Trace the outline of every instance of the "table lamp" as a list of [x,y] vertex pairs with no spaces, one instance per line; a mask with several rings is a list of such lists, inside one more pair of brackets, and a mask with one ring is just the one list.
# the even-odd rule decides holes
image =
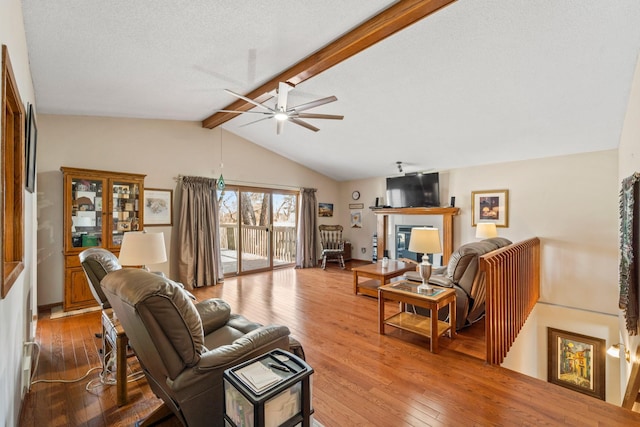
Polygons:
[[145,265],[164,263],[167,259],[163,232],[157,233],[149,233],[144,231],[140,232],[128,232],[124,233],[119,256],[119,263],[123,266],[137,266],[141,265],[145,270],[150,271]]
[[498,236],[497,231],[496,224],[494,223],[481,222],[477,224],[476,233],[475,238],[486,239],[496,237]]
[[422,280],[422,284],[418,286],[418,291],[425,290],[431,290],[432,286],[427,283],[431,275],[432,267],[428,260],[428,254],[438,253],[442,252],[440,241],[439,232],[438,228],[424,227],[413,227],[411,231],[409,246],[409,251],[423,254],[422,261],[418,266],[418,271]]

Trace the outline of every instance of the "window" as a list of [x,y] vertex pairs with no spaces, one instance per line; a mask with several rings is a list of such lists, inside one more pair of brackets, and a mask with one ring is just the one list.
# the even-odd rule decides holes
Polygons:
[[2,45],[2,104],[1,133],[2,167],[1,171],[2,189],[2,208],[0,212],[2,216],[2,241],[0,251],[2,258],[2,280],[1,293],[2,299],[6,296],[19,275],[24,270],[24,225],[23,210],[25,145],[24,141],[25,127],[25,113],[12,70],[6,45]]
[[223,191],[218,191],[219,221],[220,240],[223,269],[226,276],[290,266],[295,262],[296,249],[297,212],[298,191],[227,185]]

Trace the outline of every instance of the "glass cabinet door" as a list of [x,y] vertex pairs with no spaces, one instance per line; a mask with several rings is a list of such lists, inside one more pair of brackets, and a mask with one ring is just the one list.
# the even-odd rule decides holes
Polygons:
[[142,226],[140,219],[140,183],[128,181],[110,180],[112,192],[112,202],[111,207],[112,217],[111,240],[108,245],[111,247],[118,247],[121,245],[124,233],[130,231],[136,231],[141,230]]
[[89,247],[102,246],[103,232],[103,191],[105,184],[105,180],[92,178],[71,177],[71,247],[76,248],[84,248]]

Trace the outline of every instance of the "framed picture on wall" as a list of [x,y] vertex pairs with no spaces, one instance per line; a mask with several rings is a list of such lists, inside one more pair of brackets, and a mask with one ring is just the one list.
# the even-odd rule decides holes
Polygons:
[[351,210],[350,214],[351,222],[350,220],[351,225],[351,228],[362,228],[362,211],[360,210]]
[[606,357],[605,340],[575,333],[552,328],[548,328],[548,381],[554,384],[562,386],[605,401],[605,361]]
[[318,216],[321,217],[332,217],[333,215],[333,204],[331,203],[318,203]]
[[144,188],[144,226],[172,226],[172,189],[162,189]]
[[496,227],[508,227],[508,190],[489,190],[485,191],[472,191],[472,226],[476,226],[480,222],[488,222],[495,223]]

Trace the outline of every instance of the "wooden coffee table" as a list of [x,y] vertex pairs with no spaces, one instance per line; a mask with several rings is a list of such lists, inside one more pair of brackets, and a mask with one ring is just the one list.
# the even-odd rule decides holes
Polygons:
[[[383,286],[378,289],[379,296],[378,301],[379,313],[379,334],[384,335],[384,326],[388,325],[424,336],[430,339],[430,352],[435,353],[439,352],[438,343],[439,337],[448,332],[452,340],[456,334],[456,295],[454,290],[450,288],[433,287],[438,293],[430,295],[418,291],[419,283],[406,281],[399,282]],[[385,319],[385,301],[400,301],[399,312]],[[425,316],[406,312],[406,303],[431,310],[431,316]],[[438,310],[449,304],[449,323],[438,320]]]
[[[389,260],[388,266],[385,268],[382,267],[382,262],[380,261],[362,266],[352,268],[354,281],[354,294],[361,294],[378,298],[378,287],[389,283],[390,279],[401,275],[408,271],[414,271],[417,265],[394,260]],[[361,282],[359,278],[365,278],[370,280]]]

